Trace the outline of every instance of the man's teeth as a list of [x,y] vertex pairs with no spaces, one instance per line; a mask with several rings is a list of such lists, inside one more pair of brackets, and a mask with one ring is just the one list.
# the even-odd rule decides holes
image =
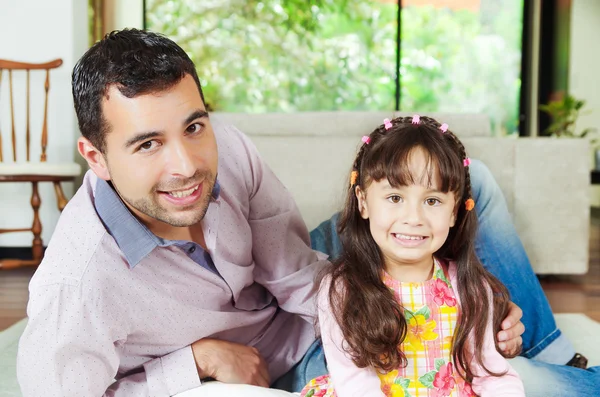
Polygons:
[[174,197],[178,198],[182,198],[190,196],[193,193],[199,188],[199,185],[195,186],[195,187],[184,191],[168,192],[168,194]]
[[395,237],[399,239],[410,240],[421,240],[425,238],[422,236],[411,236],[400,234],[394,234]]

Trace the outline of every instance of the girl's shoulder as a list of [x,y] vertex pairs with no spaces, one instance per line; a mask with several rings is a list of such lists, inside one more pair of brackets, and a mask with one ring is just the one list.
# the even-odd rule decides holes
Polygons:
[[457,276],[457,271],[456,262],[451,260],[445,259],[435,258],[439,265],[443,271],[447,279],[451,281],[451,283],[455,284]]
[[332,292],[333,277],[331,273],[327,273],[322,276],[319,283],[317,297],[318,295],[318,301],[323,303],[325,302],[329,303],[329,297],[331,296],[331,292],[338,296],[344,293],[345,287],[343,281],[341,277],[337,277],[335,281],[335,285]]

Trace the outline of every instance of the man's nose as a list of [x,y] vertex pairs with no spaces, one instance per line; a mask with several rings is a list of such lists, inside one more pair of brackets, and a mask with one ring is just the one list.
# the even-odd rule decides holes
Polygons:
[[191,152],[191,148],[189,148],[182,142],[171,142],[167,150],[167,160],[168,170],[171,175],[189,178],[195,174],[196,170],[193,159],[193,156]]

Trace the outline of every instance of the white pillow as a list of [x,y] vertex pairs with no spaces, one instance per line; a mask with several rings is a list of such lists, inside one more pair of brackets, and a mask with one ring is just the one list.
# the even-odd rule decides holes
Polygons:
[[266,388],[241,384],[228,384],[216,381],[213,381],[205,383],[199,387],[179,394],[175,397],[221,397],[225,396],[230,397],[294,397],[299,396],[299,393],[290,393],[282,390]]

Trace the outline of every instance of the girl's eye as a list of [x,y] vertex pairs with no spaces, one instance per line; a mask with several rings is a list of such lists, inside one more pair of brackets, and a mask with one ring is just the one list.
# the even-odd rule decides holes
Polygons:
[[141,152],[147,152],[153,150],[158,144],[158,142],[154,140],[149,141],[145,142],[139,146],[138,150]]
[[400,202],[402,201],[402,197],[398,195],[393,195],[389,197],[388,196],[388,200],[393,203],[395,204]]
[[199,123],[193,123],[195,124],[191,124],[188,128],[187,126],[186,132],[192,134],[200,132],[203,126]]
[[431,206],[435,206],[441,203],[439,199],[433,198],[427,198],[426,201],[427,205]]

